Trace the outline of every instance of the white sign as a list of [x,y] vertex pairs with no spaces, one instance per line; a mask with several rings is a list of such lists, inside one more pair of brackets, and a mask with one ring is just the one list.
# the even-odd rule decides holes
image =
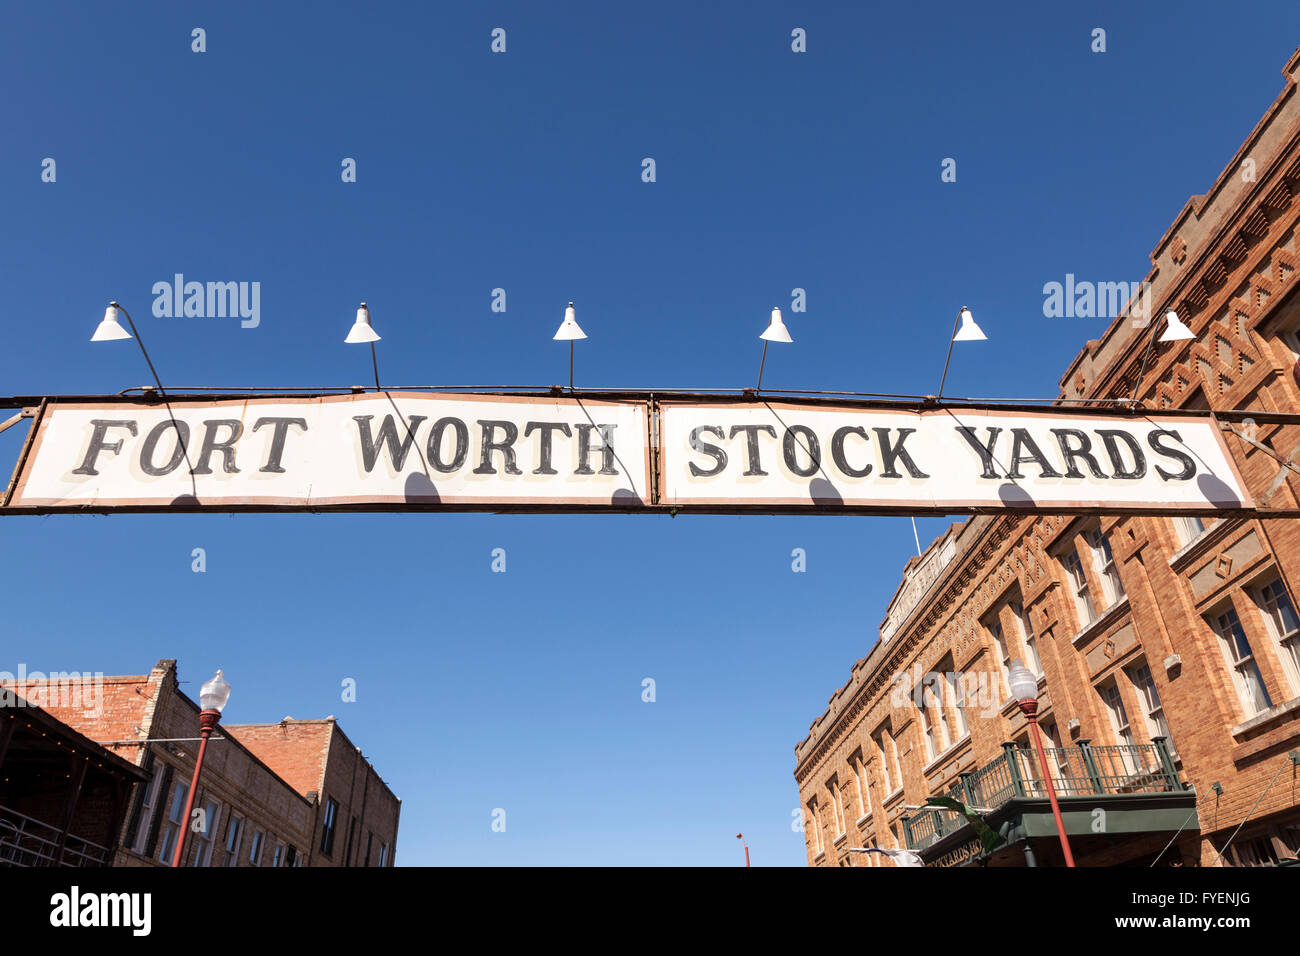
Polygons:
[[660,504],[672,507],[726,508],[730,506],[895,508],[900,510],[1045,509],[1116,511],[1244,508],[1252,504],[1215,424],[1207,419],[1152,415],[1099,417],[1059,411],[1019,412],[947,409],[919,412],[770,403],[756,404],[664,404],[660,411]]
[[582,399],[392,393],[303,399],[268,399],[77,404],[52,403],[42,417],[10,507],[39,509],[199,507],[339,507],[375,505],[506,507],[639,507],[648,502],[649,472],[646,405]]
[[864,406],[673,401],[657,403],[653,433],[650,399],[598,400],[575,397],[371,393],[305,398],[50,401],[40,414],[7,508],[28,511],[213,509],[218,510],[603,510],[682,509],[708,512],[850,510],[914,513],[1025,509],[1114,512],[1242,509],[1253,506],[1214,422],[1200,417],[940,409],[919,412]]

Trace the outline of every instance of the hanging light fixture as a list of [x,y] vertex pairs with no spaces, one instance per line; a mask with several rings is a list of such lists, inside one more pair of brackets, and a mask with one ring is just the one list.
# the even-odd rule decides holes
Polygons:
[[764,343],[756,392],[761,390],[761,385],[765,363],[768,342],[792,343],[793,341],[788,329],[785,325],[779,308],[774,307],[770,314],[768,326],[760,336]]
[[941,400],[945,385],[954,342],[961,341],[982,341],[987,340],[987,336],[975,321],[969,308],[963,306],[959,311],[954,327],[949,346],[940,387],[936,400]]
[[570,345],[570,365],[569,388],[573,391],[574,341],[588,338],[576,321],[576,312],[574,304],[571,300],[565,310],[564,319],[552,339],[556,341],[568,341]]
[[372,354],[372,367],[374,374],[376,391],[381,390],[377,366],[377,358],[374,343],[382,339],[373,329],[367,304],[363,300],[357,309],[354,323],[345,339],[345,344],[358,344],[369,343]]

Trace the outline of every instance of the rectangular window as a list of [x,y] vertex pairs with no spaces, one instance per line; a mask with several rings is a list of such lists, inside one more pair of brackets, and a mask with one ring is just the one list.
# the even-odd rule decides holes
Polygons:
[[1027,658],[1026,664],[1036,676],[1042,677],[1044,673],[1041,660],[1036,643],[1036,637],[1027,611],[1020,602],[1012,602],[1010,606],[1020,626],[1023,641]]
[[369,867],[371,864],[371,855],[373,840],[373,833],[368,831],[367,835],[365,855],[363,866]]
[[1250,717],[1272,706],[1271,700],[1254,657],[1253,652],[1235,609],[1231,609],[1213,616],[1211,627],[1219,638],[1221,649],[1232,674],[1234,683],[1246,717]]
[[[861,809],[860,819],[866,817],[871,811],[869,784],[861,752],[860,750],[855,753],[851,762],[854,773],[859,805]],[[366,855],[369,856],[369,848]]]
[[211,857],[215,836],[218,832],[220,812],[219,807],[215,801],[209,801],[204,805],[203,830],[193,834],[197,844],[197,848],[192,865],[196,867],[207,867],[211,865]]
[[1186,547],[1206,529],[1207,525],[1203,518],[1182,516],[1172,519],[1182,547]]
[[387,844],[381,844],[379,851],[379,866],[383,867],[388,865],[388,859],[389,849]]
[[947,750],[950,745],[947,727],[944,718],[942,689],[945,685],[939,674],[928,676],[923,682],[922,687],[921,703],[919,707],[929,758],[933,759]]
[[1061,560],[1069,576],[1074,600],[1081,627],[1086,627],[1094,622],[1097,617],[1091,598],[1090,588],[1080,560],[1076,552],[1071,551],[1061,555]]
[[1009,695],[1009,679],[1011,660],[1010,653],[1000,621],[995,618],[988,623],[988,628],[994,640],[1005,686]]
[[1095,568],[1101,581],[1105,592],[1106,605],[1107,609],[1126,595],[1106,536],[1097,528],[1086,530],[1083,536],[1091,551]]
[[229,821],[225,847],[227,854],[227,867],[236,867],[239,862],[239,851],[242,840],[243,830],[243,820],[232,815]]
[[274,868],[278,868],[282,866],[284,855],[284,844],[277,844],[274,849],[272,867]]
[[334,840],[338,804],[333,798],[327,798],[323,822],[320,848],[327,856],[331,854]]
[[969,726],[966,711],[966,675],[959,672],[949,672],[946,678],[949,684],[949,691],[955,714],[957,736],[959,740],[965,738],[969,733]]
[[296,849],[293,845],[286,845],[285,854],[285,863],[286,867],[294,867],[299,865],[298,857]]
[[[881,778],[886,797],[891,796],[895,791],[894,775],[890,759],[891,751],[895,761],[897,760],[896,746],[887,728],[882,727],[874,737],[881,766]],[[897,784],[901,787],[901,778]]]
[[809,824],[812,834],[811,841],[815,855],[824,851],[823,834],[819,808],[815,797],[807,803],[809,815]]
[[1257,590],[1255,599],[1264,613],[1270,631],[1278,647],[1285,671],[1290,682],[1293,693],[1300,693],[1300,621],[1290,597],[1280,578],[1276,578]]
[[827,787],[830,794],[830,801],[835,829],[835,833],[837,837],[845,832],[843,811],[837,776],[832,776],[828,782]]
[[1150,668],[1145,661],[1129,668],[1127,672],[1133,684],[1143,709],[1149,736],[1153,739],[1158,736],[1166,738],[1168,747],[1171,754],[1175,753],[1173,743]]
[[178,783],[175,787],[164,826],[157,859],[165,864],[170,864],[176,845],[183,819],[185,804],[189,789],[188,784]]
[[248,860],[250,865],[255,866],[260,866],[264,840],[265,832],[261,830],[254,830],[251,841]]
[[1118,744],[1130,746],[1135,743],[1125,706],[1117,683],[1112,680],[1098,688],[1109,712],[1113,729]]
[[143,854],[147,845],[162,779],[167,767],[166,763],[158,762],[155,767],[153,775],[146,785],[143,797],[140,821],[132,848],[135,852]]

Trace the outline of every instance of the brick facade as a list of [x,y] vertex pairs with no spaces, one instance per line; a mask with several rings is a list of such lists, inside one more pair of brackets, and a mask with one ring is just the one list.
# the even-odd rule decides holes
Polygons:
[[[393,865],[400,802],[331,717],[323,720],[285,720],[271,725],[219,725],[207,749],[194,809],[204,811],[206,833],[191,832],[186,840],[184,864],[210,866],[286,866]],[[80,708],[45,708],[55,717],[148,773],[149,783],[137,785],[119,838],[114,866],[169,865],[198,749],[199,706],[179,689],[175,660],[162,660],[148,675],[105,677],[100,713],[88,717]],[[349,851],[346,837],[355,815],[355,833],[370,836],[373,851],[367,861],[364,840],[356,836]],[[336,821],[334,839],[323,839],[329,815]],[[379,847],[385,848],[381,865]]]
[[[1026,739],[1027,722],[1006,690],[1004,662],[1041,660],[1040,716],[1056,746],[1144,744],[1168,732],[1181,778],[1196,788],[1196,822],[1175,837],[1166,861],[1191,865],[1255,865],[1300,853],[1300,803],[1291,753],[1300,747],[1300,656],[1288,634],[1300,587],[1300,520],[1224,518],[1200,528],[1182,518],[982,515],[957,524],[908,565],[875,644],[794,750],[810,865],[880,865],[878,855],[850,855],[849,846],[904,847],[903,819],[927,798],[954,787],[963,773],[997,760],[1005,742]],[[1298,50],[1284,69],[1285,88],[1207,194],[1191,198],[1151,255],[1151,316],[1175,310],[1197,339],[1158,345],[1137,388],[1148,407],[1300,413],[1300,390],[1294,373],[1300,353],[1300,296],[1295,295],[1300,211],[1300,54]],[[1099,340],[1089,342],[1062,377],[1061,400],[1111,400],[1132,395],[1151,333],[1122,314]],[[1300,508],[1300,476],[1281,462],[1300,455],[1300,426],[1245,424],[1225,438],[1256,499],[1280,510]],[[946,699],[924,708],[897,688],[929,673],[958,674],[970,697],[962,714]],[[1095,851],[1079,865],[1123,864],[1146,859],[1165,842],[1133,838]],[[1219,852],[1240,824],[1227,854]]]

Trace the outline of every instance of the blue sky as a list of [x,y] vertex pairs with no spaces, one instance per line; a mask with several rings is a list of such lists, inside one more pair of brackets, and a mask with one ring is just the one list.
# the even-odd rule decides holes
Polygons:
[[[1291,4],[1121,4],[773,4],[10,4],[0,14],[0,275],[6,303],[0,394],[104,393],[145,382],[149,373],[133,344],[88,342],[109,298],[131,310],[167,385],[345,385],[369,380],[369,355],[342,342],[358,300],[371,305],[387,384],[552,385],[568,375],[565,349],[549,340],[571,298],[590,338],[578,344],[578,385],[736,388],[753,384],[768,310],[781,305],[796,343],[769,353],[766,386],[916,393],[936,390],[955,310],[970,305],[990,341],[957,348],[947,390],[956,395],[1053,397],[1065,366],[1107,320],[1043,317],[1044,282],[1141,280],[1151,250],[1189,196],[1206,190],[1283,86],[1279,70],[1300,39],[1300,9]],[[756,865],[802,865],[792,747],[870,645],[914,542],[907,518],[409,515],[16,517],[0,523],[0,582],[7,614],[0,666],[144,673],[159,657],[177,657],[189,694],[219,665],[232,681],[231,722],[335,715],[403,801],[398,864],[739,864],[744,830]],[[152,317],[152,285],[179,272],[196,281],[260,281],[262,321]],[[949,524],[936,516],[919,521],[923,544]],[[508,573],[490,573],[491,549],[506,548]],[[506,29],[507,52],[490,53],[492,28]],[[207,573],[190,572],[194,547],[207,549]],[[793,288],[806,289],[807,313],[789,311]],[[191,52],[192,28],[207,30],[207,53]],[[357,160],[357,183],[340,182],[344,157]],[[1106,29],[1106,53],[1090,52],[1092,28]],[[358,701],[340,701],[343,678],[357,679]],[[791,52],[793,28],[807,30],[807,53]],[[807,551],[807,573],[791,573],[794,547]],[[940,182],[943,159],[957,160],[957,182]],[[657,701],[641,702],[642,678],[656,679]],[[496,287],[507,289],[507,312],[489,310]],[[0,449],[16,457],[20,429],[9,430]],[[491,832],[493,809],[507,810],[506,833]],[[644,157],[655,159],[657,182],[640,181]],[[41,182],[43,158],[56,160],[56,182]]]

